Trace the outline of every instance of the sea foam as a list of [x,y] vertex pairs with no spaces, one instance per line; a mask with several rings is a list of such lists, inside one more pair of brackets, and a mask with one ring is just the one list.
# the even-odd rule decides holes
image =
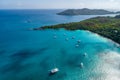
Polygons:
[[[118,52],[110,51],[106,51],[102,53],[100,53],[98,57],[100,58],[100,62],[99,63],[96,67],[97,72],[101,74],[101,77],[96,79],[99,80],[120,80],[120,54]],[[91,80],[96,80],[92,78]]]

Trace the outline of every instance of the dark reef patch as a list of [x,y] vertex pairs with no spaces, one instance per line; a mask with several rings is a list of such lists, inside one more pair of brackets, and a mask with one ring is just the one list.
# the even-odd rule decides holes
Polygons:
[[42,47],[44,48],[40,48],[38,51],[41,53],[39,54],[45,53],[43,52],[49,49],[49,47]]
[[67,55],[67,51],[63,48],[62,49],[61,47],[60,52],[63,56]]
[[10,56],[12,60],[13,59],[16,59],[23,60],[34,56],[37,55],[41,54],[49,48],[46,47],[42,47],[44,48],[40,48],[39,50],[30,50],[28,49],[19,51]]
[[19,59],[24,59],[32,56],[36,54],[35,53],[29,50],[21,50],[23,51],[18,51],[20,52],[15,53],[12,55],[11,56],[14,60],[14,58]]
[[7,73],[12,72],[16,74],[17,73],[22,72],[28,68],[28,65],[30,68],[31,64],[22,65],[21,62],[21,61],[14,60],[16,61],[12,61],[12,62],[7,64],[3,66],[1,70],[0,70],[2,74],[3,74]]
[[[9,56],[10,59],[8,64],[7,64],[2,67],[1,66],[1,70],[0,68],[1,73],[5,73],[12,72],[17,73],[21,72],[26,69],[27,69],[28,66],[32,66],[34,64],[22,64],[26,59],[31,58],[37,55],[41,55],[41,54],[45,52],[43,51],[45,51],[49,48],[47,47],[43,47],[43,48],[35,50],[33,50],[25,49],[17,52]],[[2,53],[5,51],[0,52]],[[41,64],[42,66],[43,61]],[[45,63],[44,65],[46,65]]]

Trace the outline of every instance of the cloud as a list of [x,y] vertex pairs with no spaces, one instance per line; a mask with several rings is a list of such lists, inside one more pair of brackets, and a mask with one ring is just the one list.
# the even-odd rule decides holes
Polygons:
[[20,2],[17,2],[16,5],[20,7],[20,6],[24,5]]
[[110,2],[114,2],[116,0],[110,0]]

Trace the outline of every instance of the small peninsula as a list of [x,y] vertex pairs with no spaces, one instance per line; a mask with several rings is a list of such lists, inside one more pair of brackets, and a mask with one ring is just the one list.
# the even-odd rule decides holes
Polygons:
[[106,17],[98,17],[92,18],[82,21],[78,22],[74,22],[63,24],[53,25],[49,26],[45,26],[37,28],[32,29],[34,30],[38,30],[53,29],[58,29],[63,28],[67,30],[88,30],[92,32],[96,33],[100,35],[108,38],[120,44],[120,15],[118,15],[114,17],[108,17],[110,16]]
[[113,12],[102,9],[92,9],[84,8],[82,9],[68,9],[63,11],[59,13],[56,14],[61,15],[100,15],[111,14],[115,14],[120,12]]

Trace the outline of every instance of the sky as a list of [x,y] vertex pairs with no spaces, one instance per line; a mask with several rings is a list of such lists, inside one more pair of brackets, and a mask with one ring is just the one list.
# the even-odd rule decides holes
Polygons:
[[111,9],[120,10],[120,0],[0,0],[0,9],[78,9],[83,8],[98,9]]

